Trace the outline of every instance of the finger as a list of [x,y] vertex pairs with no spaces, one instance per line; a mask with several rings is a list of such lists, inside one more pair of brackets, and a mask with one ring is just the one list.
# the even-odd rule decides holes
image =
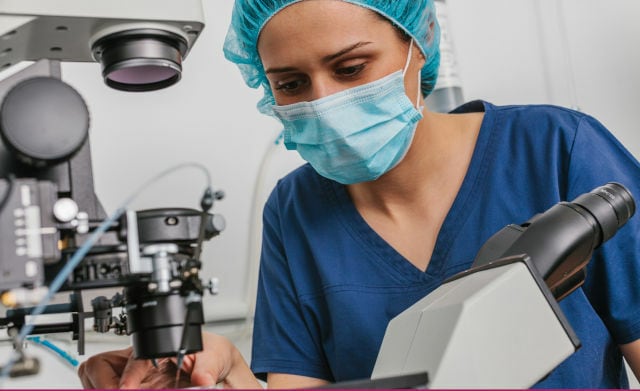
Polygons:
[[[164,358],[166,359],[158,359],[158,368],[151,368],[144,379],[141,384],[141,388],[149,389],[152,388],[154,389],[159,388],[165,389],[170,388],[185,388],[190,386],[189,375],[183,371],[179,371],[173,360]],[[179,383],[175,383],[177,379]]]
[[[181,372],[190,373],[190,381],[192,386],[212,386],[216,384],[217,375],[220,371],[217,370],[217,360],[213,359],[213,360],[204,357],[207,353],[204,351],[199,353],[186,355],[182,363]],[[170,360],[175,364],[177,363],[175,357]]]
[[79,367],[77,373],[83,387],[83,388],[88,389],[93,388],[93,386],[88,377],[86,373],[85,365],[84,361]]
[[123,371],[120,379],[119,388],[124,389],[134,389],[139,388],[142,382],[152,367],[152,366],[149,360],[138,360],[133,358],[133,355],[131,355]]
[[82,373],[80,374],[82,383],[85,388],[96,388],[113,389],[118,388],[119,382],[120,374],[117,368],[124,366],[124,362],[122,364],[110,361],[114,358],[106,358],[103,356],[94,356],[85,361],[81,367]]

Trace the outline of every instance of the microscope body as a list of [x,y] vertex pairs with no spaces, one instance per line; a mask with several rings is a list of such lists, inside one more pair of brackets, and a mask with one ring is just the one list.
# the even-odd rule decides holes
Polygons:
[[580,347],[580,342],[557,303],[583,283],[588,263],[594,250],[613,236],[635,213],[635,202],[630,192],[619,183],[608,183],[578,197],[571,202],[560,202],[521,225],[510,224],[496,233],[480,249],[471,268],[448,279],[441,286],[389,322],[372,374],[372,379],[428,371],[430,388],[529,388],[542,379]]
[[[136,357],[152,359],[196,352],[202,349],[200,326],[204,323],[201,299],[205,291],[216,292],[215,280],[205,281],[199,276],[201,243],[219,234],[226,227],[223,217],[208,212],[215,199],[222,199],[222,193],[209,194],[207,209],[199,210],[179,207],[127,212],[112,222],[65,278],[58,290],[70,292],[69,303],[46,305],[43,314],[70,313],[71,321],[57,324],[38,324],[28,317],[51,291],[65,268],[109,217],[95,194],[89,137],[90,117],[86,103],[74,89],[62,81],[60,62],[100,62],[106,85],[125,91],[152,91],[172,85],[180,80],[183,62],[204,28],[202,0],[117,0],[108,2],[92,0],[0,0],[0,72],[26,61],[36,62],[0,80],[0,300],[7,309],[0,323],[14,337],[28,325],[32,334],[71,332],[80,354],[84,354],[84,318],[94,318],[94,331],[132,335]],[[122,294],[94,299],[89,310],[85,309],[81,293],[87,290],[122,287]],[[118,307],[123,309],[118,319],[111,311]],[[16,349],[21,349],[22,341],[15,341]]]
[[[72,257],[107,216],[94,191],[88,129],[89,125],[88,109],[79,94],[60,79],[60,67],[57,61],[41,60],[22,71],[0,82],[0,140],[0,193],[0,300],[8,309],[0,324],[11,330],[23,329],[31,310],[48,292],[48,288]],[[110,226],[63,282],[60,290],[73,293],[68,305],[50,305],[44,313],[70,313],[72,319],[66,323],[34,325],[32,334],[69,331],[78,342],[78,353],[84,354],[84,318],[95,318],[95,331],[132,335],[136,357],[153,359],[202,350],[200,327],[204,322],[201,301],[204,290],[214,290],[211,282],[203,282],[199,275],[201,263],[196,254],[196,242],[213,238],[223,230],[225,224],[222,216],[187,208],[164,208],[126,213]],[[91,302],[93,310],[85,310],[80,291],[121,286],[124,294]],[[124,307],[125,317],[112,317],[112,308]]]
[[393,319],[388,325],[371,378],[373,379],[425,371],[429,374],[429,388],[439,389],[458,388],[498,388],[521,389],[529,388],[549,373],[580,347],[579,341],[548,288],[527,256],[513,256],[454,277]]

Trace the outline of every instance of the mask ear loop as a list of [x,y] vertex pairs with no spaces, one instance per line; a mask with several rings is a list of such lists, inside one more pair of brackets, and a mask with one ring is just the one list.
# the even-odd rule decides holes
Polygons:
[[421,70],[419,70],[418,73],[418,86],[416,100],[416,107],[421,113],[424,109],[424,106],[419,106],[420,100],[422,94],[421,87]]
[[[411,39],[408,54],[407,60],[404,67],[403,72],[403,76],[405,76],[408,69],[411,61],[414,43],[414,39]],[[424,108],[419,106],[421,94],[421,70],[419,70],[418,75],[418,91],[417,93],[415,106],[420,112]]]
[[411,61],[413,48],[413,39],[411,39],[407,57],[404,68],[403,69],[403,76],[405,76]]

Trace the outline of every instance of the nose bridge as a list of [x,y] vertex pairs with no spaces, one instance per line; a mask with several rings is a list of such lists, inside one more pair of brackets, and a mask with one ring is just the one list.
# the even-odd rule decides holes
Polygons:
[[311,82],[312,90],[310,100],[315,100],[331,95],[340,91],[345,88],[331,76],[324,73],[318,73],[313,75]]

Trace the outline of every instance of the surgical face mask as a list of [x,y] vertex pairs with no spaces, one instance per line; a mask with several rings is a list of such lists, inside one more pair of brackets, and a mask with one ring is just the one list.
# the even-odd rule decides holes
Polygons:
[[344,184],[351,184],[375,180],[396,166],[406,154],[413,138],[418,121],[422,118],[422,110],[417,109],[420,95],[420,77],[418,72],[418,95],[415,106],[408,98],[404,86],[404,76],[409,65],[413,46],[412,41],[405,68],[373,82],[342,91],[311,102],[303,102],[282,106],[273,105],[273,110],[284,126],[284,142],[287,149],[295,149],[320,175]]

